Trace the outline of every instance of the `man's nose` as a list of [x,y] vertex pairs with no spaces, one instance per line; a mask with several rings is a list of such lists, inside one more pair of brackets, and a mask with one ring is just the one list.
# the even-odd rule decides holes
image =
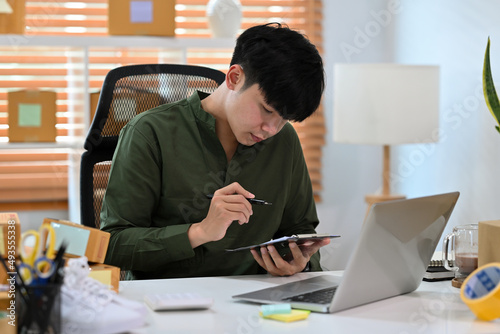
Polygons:
[[276,135],[282,128],[286,122],[286,120],[285,120],[280,117],[276,117],[270,120],[269,120],[263,124],[263,129],[268,135],[269,133],[269,137]]

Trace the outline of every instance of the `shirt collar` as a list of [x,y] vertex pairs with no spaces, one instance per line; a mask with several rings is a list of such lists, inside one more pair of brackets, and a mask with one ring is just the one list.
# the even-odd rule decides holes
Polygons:
[[194,116],[200,121],[206,123],[210,126],[215,127],[215,118],[209,113],[202,109],[201,102],[204,98],[208,97],[210,94],[201,91],[197,91],[191,95],[188,99],[189,105],[191,106]]

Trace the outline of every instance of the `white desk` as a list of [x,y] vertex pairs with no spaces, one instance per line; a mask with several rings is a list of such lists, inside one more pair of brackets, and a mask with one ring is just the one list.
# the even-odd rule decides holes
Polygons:
[[209,310],[187,311],[153,312],[148,308],[147,326],[131,333],[215,333],[219,334],[296,333],[304,334],[315,333],[395,333],[399,334],[420,333],[458,334],[463,333],[500,333],[500,318],[492,322],[483,322],[478,320],[461,300],[458,289],[452,287],[450,281],[438,282],[422,282],[418,290],[409,294],[395,297],[333,314],[312,313],[307,320],[287,323],[264,319],[257,316],[261,306],[256,304],[237,302],[230,297],[233,295],[309,277],[320,274],[338,275],[342,272],[325,272],[321,273],[302,273],[286,278],[266,276],[252,276],[218,277],[139,281],[120,281],[120,295],[141,302],[145,294],[160,292],[195,292],[215,299],[214,305]]

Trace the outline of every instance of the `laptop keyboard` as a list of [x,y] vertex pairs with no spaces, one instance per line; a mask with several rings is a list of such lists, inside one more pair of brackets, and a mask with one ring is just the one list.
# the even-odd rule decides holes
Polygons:
[[303,302],[321,304],[329,304],[331,301],[336,291],[337,287],[332,287],[314,291],[282,299],[283,301],[294,302]]

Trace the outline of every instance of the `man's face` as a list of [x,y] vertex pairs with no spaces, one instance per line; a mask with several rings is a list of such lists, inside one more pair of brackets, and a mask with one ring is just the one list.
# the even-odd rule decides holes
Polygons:
[[264,95],[257,84],[255,84],[243,90],[241,86],[234,91],[227,105],[228,122],[238,142],[247,146],[251,146],[261,141],[269,138],[277,134],[283,127],[287,121],[280,116],[278,112],[265,102]]

